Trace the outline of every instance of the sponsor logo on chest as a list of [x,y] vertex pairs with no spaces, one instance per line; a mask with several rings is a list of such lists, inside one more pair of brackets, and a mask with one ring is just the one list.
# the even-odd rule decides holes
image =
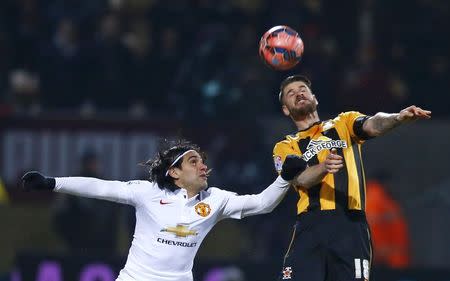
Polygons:
[[309,143],[307,147],[307,150],[303,153],[302,158],[306,161],[308,161],[316,155],[321,151],[325,149],[331,150],[333,148],[347,148],[347,142],[344,140],[333,140],[325,136],[322,136],[317,139],[312,139]]

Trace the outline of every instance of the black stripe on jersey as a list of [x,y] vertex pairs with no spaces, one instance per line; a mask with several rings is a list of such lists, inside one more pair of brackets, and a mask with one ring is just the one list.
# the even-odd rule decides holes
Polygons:
[[[333,175],[335,190],[335,195],[336,209],[344,210],[348,210],[348,174],[347,170],[345,166],[345,158],[343,154],[343,148],[336,148],[338,154],[344,158],[344,167],[334,174]],[[339,140],[340,138],[336,129],[334,128],[329,129],[329,130],[322,132],[322,134],[334,140]]]
[[374,137],[369,136],[363,129],[363,127],[364,123],[372,116],[361,116],[357,118],[356,119],[354,122],[353,128],[355,135],[359,138],[363,140],[368,140]]
[[[308,189],[309,204],[307,209],[308,211],[315,210],[320,210],[320,195],[321,183],[318,184],[313,186]],[[307,151],[307,147],[310,141],[310,137],[308,137],[304,139],[300,139],[298,142],[299,147],[302,154]],[[317,155],[315,155],[308,161],[308,165],[311,166],[319,164],[319,161]]]
[[365,185],[363,172],[362,159],[360,152],[358,148],[358,144],[354,143],[352,146],[355,162],[356,167],[357,171],[359,188],[360,189],[361,207],[362,210],[365,210],[365,196],[366,198],[365,191]]

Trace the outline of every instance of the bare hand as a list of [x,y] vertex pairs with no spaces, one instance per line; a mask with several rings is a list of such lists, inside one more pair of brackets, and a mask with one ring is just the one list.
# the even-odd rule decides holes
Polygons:
[[398,117],[397,115],[397,120],[400,121],[413,121],[419,119],[430,119],[431,117],[431,111],[420,109],[422,108],[413,105],[406,108],[400,111]]
[[339,171],[344,166],[343,161],[343,157],[337,154],[337,150],[334,148],[333,148],[323,163],[326,172],[333,174]]

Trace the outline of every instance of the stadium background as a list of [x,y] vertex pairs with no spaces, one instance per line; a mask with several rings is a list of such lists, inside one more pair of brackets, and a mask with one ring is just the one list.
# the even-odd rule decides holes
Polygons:
[[[405,126],[381,138],[370,141],[364,147],[366,171],[369,178],[383,177],[388,190],[401,207],[406,217],[411,239],[411,263],[408,269],[390,269],[379,265],[374,274],[375,280],[450,280],[450,226],[447,219],[450,208],[450,179],[447,160],[450,156],[449,63],[449,2],[444,0],[278,1],[248,0],[219,1],[205,0],[2,0],[0,7],[0,175],[5,187],[0,189],[0,276],[0,280],[50,280],[61,271],[65,280],[80,280],[86,268],[106,272],[100,280],[109,280],[107,267],[114,272],[121,267],[129,245],[132,216],[125,206],[114,208],[114,233],[106,231],[105,235],[116,237],[111,255],[97,255],[88,246],[72,252],[55,228],[54,219],[59,200],[54,194],[23,194],[16,185],[24,170],[35,169],[56,177],[77,174],[85,155],[96,154],[103,178],[124,180],[145,177],[144,171],[137,164],[153,155],[161,138],[183,136],[200,144],[209,153],[208,164],[215,169],[209,183],[243,193],[258,192],[275,177],[271,156],[273,143],[294,130],[288,118],[282,118],[276,94],[279,81],[287,75],[299,72],[310,76],[318,100],[320,117],[325,119],[343,111],[356,110],[369,114],[380,111],[395,112],[412,103],[433,111],[433,119]],[[195,266],[196,280],[273,280],[279,270],[294,219],[296,194],[291,193],[272,214],[219,224],[202,245]],[[257,43],[265,30],[279,24],[289,25],[299,32],[305,43],[305,53],[300,65],[290,72],[274,72],[263,65],[258,56]],[[75,236],[89,233],[90,229],[79,229]]]

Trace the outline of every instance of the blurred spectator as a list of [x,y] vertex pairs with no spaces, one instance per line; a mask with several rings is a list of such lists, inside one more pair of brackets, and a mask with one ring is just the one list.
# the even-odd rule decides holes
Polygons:
[[[450,88],[449,69],[449,58],[443,55],[430,56],[426,64],[426,68],[423,72],[418,74],[417,81],[418,86],[415,90],[415,98],[423,104],[428,105],[433,109],[433,114],[445,115],[449,115],[448,102],[442,100],[447,98],[444,97]],[[429,91],[431,87],[433,91]],[[428,92],[430,94],[423,94]]]
[[157,58],[155,55],[152,23],[144,18],[139,18],[130,23],[130,30],[124,35],[124,42],[129,52],[129,67],[127,75],[127,91],[129,92],[128,97],[131,102],[132,109],[141,107],[142,114],[145,114],[149,107],[158,108],[158,101],[164,100],[164,95],[158,95],[152,92],[153,91],[158,89],[157,83],[159,82],[152,73],[156,69],[158,68],[155,61]]
[[12,55],[11,44],[8,39],[6,34],[0,27],[0,104],[3,104],[7,102],[5,93],[6,93],[8,86],[8,71],[11,66],[12,62]]
[[390,195],[381,180],[375,179],[371,179],[367,181],[367,196],[366,209],[367,219],[370,226],[374,249],[374,258],[373,263],[377,266],[385,266],[393,268],[404,268],[410,266],[410,240],[406,221],[400,206]]
[[[106,201],[66,195],[57,196],[53,222],[56,230],[64,240],[72,252],[77,253],[88,254],[112,255],[116,254],[118,233],[118,219],[119,209],[114,203]],[[83,154],[81,162],[81,168],[79,176],[88,177],[100,177],[98,157],[95,152],[88,151]]]
[[[146,95],[153,96],[152,105],[157,108],[162,106],[166,108],[168,107],[168,100],[167,95],[161,94],[169,91],[179,64],[183,56],[182,41],[181,35],[178,29],[173,26],[168,25],[166,26],[162,26],[159,33],[159,37],[156,43],[158,44],[154,51],[159,55],[153,57],[155,60],[154,68],[144,74],[148,80],[155,82],[151,85],[152,89],[146,93]],[[158,78],[150,73],[156,69],[158,67]]]
[[342,92],[339,100],[340,104],[340,108],[358,108],[361,112],[374,113],[380,110],[382,105],[384,111],[391,112],[397,111],[403,104],[406,98],[407,90],[406,85],[400,77],[391,73],[384,63],[380,61],[378,49],[374,45],[361,47],[359,50],[358,56],[354,63],[347,69],[345,76],[342,82]]
[[41,51],[42,53],[39,64],[39,69],[43,94],[46,105],[54,110],[79,106],[87,93],[85,85],[87,80],[85,75],[87,66],[84,64],[83,57],[78,30],[78,27],[74,21],[68,18],[63,18],[58,23],[52,40],[43,46]]
[[96,107],[115,108],[126,105],[124,94],[128,90],[126,82],[127,72],[129,65],[130,54],[122,39],[122,28],[120,19],[118,15],[113,13],[107,13],[101,19],[92,44],[89,49],[88,59],[90,63],[90,67],[85,69],[89,73],[88,84],[88,91],[91,95],[87,99],[94,103]]
[[[12,70],[23,69],[36,74],[40,81],[40,103],[45,113],[57,111],[62,107],[76,110],[81,104],[91,112],[116,111],[128,112],[135,117],[152,117],[175,107],[173,114],[181,118],[192,117],[192,110],[200,117],[229,117],[229,113],[251,116],[260,111],[269,116],[279,111],[270,100],[257,98],[274,92],[279,74],[264,67],[258,58],[257,43],[262,33],[273,25],[286,24],[297,30],[305,43],[305,53],[301,63],[291,71],[305,73],[317,81],[315,87],[326,96],[319,108],[322,115],[355,106],[368,113],[378,111],[379,104],[384,104],[383,110],[396,110],[403,105],[420,103],[434,109],[434,115],[449,116],[437,93],[448,91],[448,61],[449,37],[439,35],[447,33],[449,10],[445,1],[405,1],[350,0],[342,11],[340,1],[309,0],[277,2],[261,0],[212,1],[174,0],[170,1],[136,0],[20,0],[0,2],[0,90],[3,95],[7,90],[7,76]],[[433,91],[435,96],[423,95],[431,83],[436,86]]]
[[40,81],[36,74],[31,73],[28,71],[21,69],[10,72],[9,81],[9,89],[7,95],[7,99],[10,101],[14,111],[17,114],[29,114],[34,115],[40,113],[41,109],[40,98]]

